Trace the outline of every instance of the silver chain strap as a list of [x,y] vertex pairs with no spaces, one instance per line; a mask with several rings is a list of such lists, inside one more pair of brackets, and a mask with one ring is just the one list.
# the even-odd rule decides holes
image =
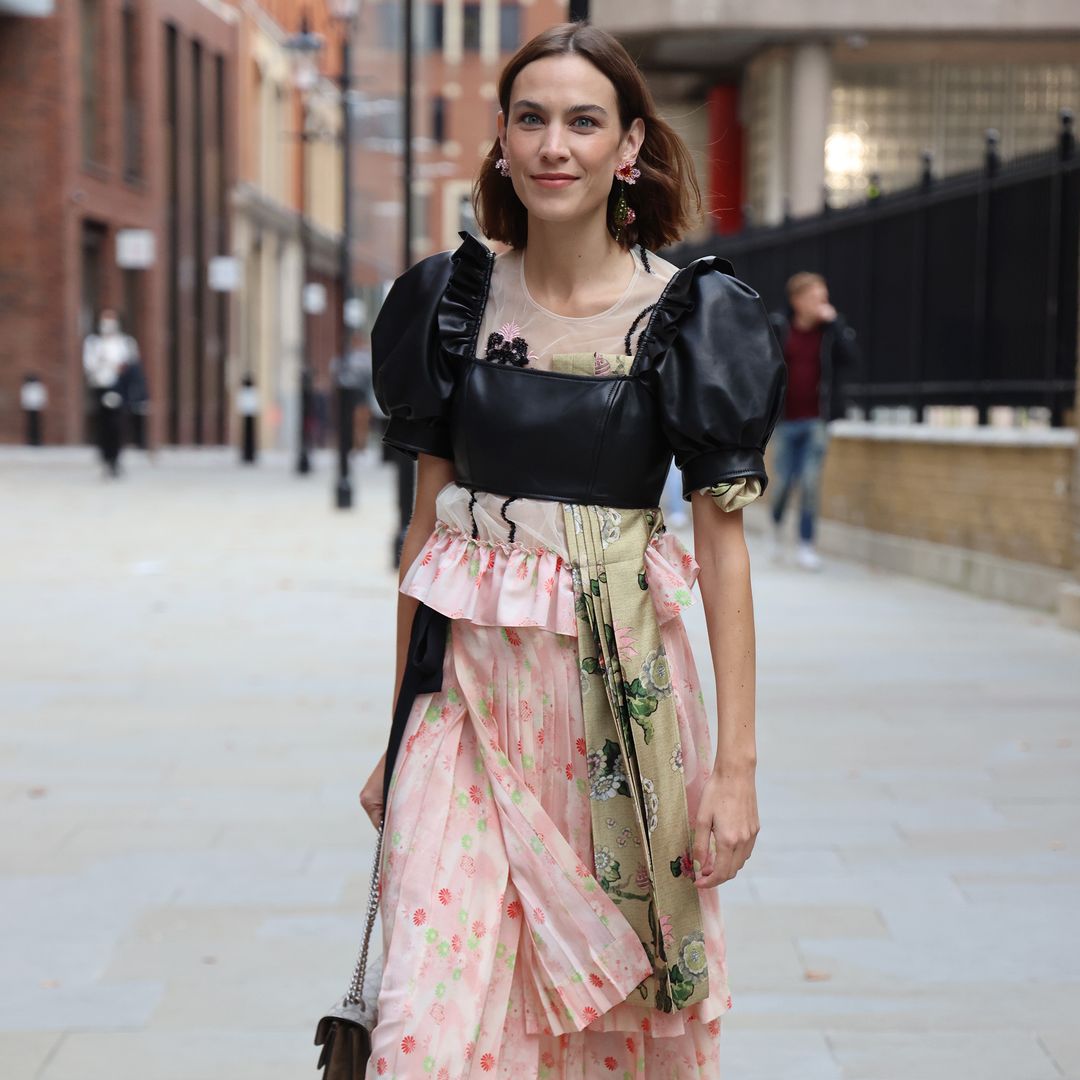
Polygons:
[[351,1005],[359,1004],[363,998],[363,990],[370,942],[379,905],[379,888],[383,834],[383,828],[380,824],[377,839],[365,927],[361,949],[349,988],[344,1001]]

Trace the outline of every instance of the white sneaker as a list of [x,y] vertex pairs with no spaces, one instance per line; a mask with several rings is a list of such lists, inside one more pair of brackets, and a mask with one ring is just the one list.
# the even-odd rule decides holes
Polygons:
[[821,571],[823,563],[821,559],[812,545],[803,541],[798,547],[795,558],[796,563],[801,569],[813,572]]

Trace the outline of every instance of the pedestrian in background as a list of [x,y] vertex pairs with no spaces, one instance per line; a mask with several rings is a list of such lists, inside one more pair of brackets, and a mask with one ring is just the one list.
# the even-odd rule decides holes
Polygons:
[[144,450],[148,449],[147,430],[150,407],[150,395],[144,367],[134,339],[129,337],[133,351],[133,355],[121,374],[118,387],[122,397],[126,416],[128,441],[137,448]]
[[127,368],[138,359],[138,348],[133,338],[123,333],[118,316],[112,309],[104,309],[99,319],[98,332],[87,335],[83,348],[83,366],[87,381],[95,400],[95,437],[107,475],[115,477],[120,473],[119,459],[123,441],[123,419],[124,403],[122,379]]
[[774,526],[774,558],[783,558],[783,519],[794,488],[800,489],[799,539],[795,562],[803,569],[816,571],[823,565],[815,546],[820,482],[828,439],[827,422],[843,414],[843,383],[848,380],[858,358],[855,332],[831,304],[825,279],[817,273],[799,272],[787,281],[788,308],[769,317],[783,350],[788,373],[788,384],[783,416],[775,431],[777,481],[771,507]]

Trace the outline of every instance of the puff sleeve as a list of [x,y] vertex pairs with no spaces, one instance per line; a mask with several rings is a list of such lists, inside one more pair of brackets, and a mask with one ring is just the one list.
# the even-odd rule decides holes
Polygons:
[[437,315],[452,268],[449,252],[422,260],[395,281],[382,305],[371,334],[374,396],[389,419],[383,441],[412,456],[420,452],[446,458],[453,458],[448,413],[454,382],[450,366],[442,347]]
[[675,336],[657,366],[661,421],[682,474],[684,498],[701,489],[723,489],[726,484],[757,495],[768,485],[763,453],[782,409],[787,376],[784,358],[759,295],[751,288],[707,260],[694,275]]

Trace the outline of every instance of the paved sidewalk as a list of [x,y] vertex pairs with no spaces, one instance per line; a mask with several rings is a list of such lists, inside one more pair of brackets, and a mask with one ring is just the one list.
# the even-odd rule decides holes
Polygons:
[[[0,1080],[314,1080],[313,1022],[346,981],[360,930],[373,838],[355,795],[382,748],[389,710],[394,578],[388,563],[392,476],[371,464],[360,469],[358,511],[333,512],[329,457],[310,478],[296,478],[281,455],[245,471],[222,451],[163,453],[153,465],[132,454],[122,482],[103,482],[88,451],[6,451],[0,457],[0,935]],[[752,538],[759,631],[759,790],[764,828],[750,865],[724,891],[735,1011],[725,1020],[725,1080],[1080,1080],[1080,656],[1080,641],[1045,617],[850,565],[832,564],[818,577],[769,563]],[[690,618],[699,659],[708,661],[699,606]]]

